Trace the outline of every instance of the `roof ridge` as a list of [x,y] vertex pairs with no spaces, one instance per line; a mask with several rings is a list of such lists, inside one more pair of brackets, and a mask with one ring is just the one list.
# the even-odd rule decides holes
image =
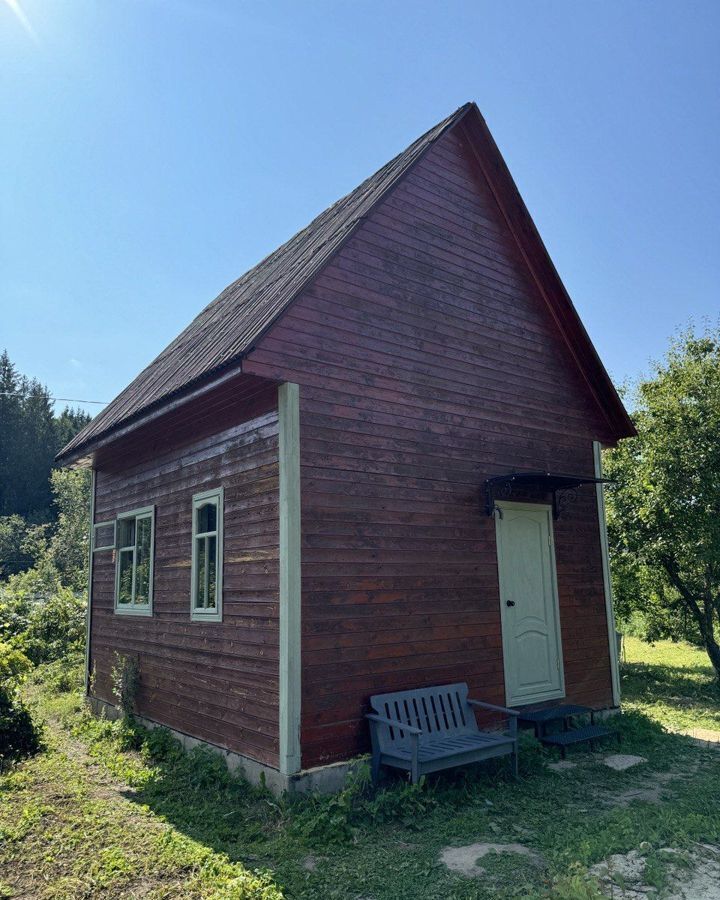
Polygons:
[[[242,275],[221,291],[219,295],[207,304],[204,310],[208,309],[218,301],[224,293],[238,283],[253,275],[259,268],[276,254],[302,235],[307,232],[324,216],[358,193],[368,184],[379,177],[396,163],[399,158],[409,153],[418,145],[427,140],[429,146],[436,141],[453,120],[460,118],[459,113],[464,113],[475,104],[468,102],[460,107],[448,117],[430,128],[403,150],[352,189],[332,203],[320,212],[306,225],[293,234],[284,242],[263,257]],[[428,140],[431,133],[437,130],[439,133]]]
[[[345,244],[358,227],[439,138],[473,110],[474,114],[461,125],[477,160],[540,291],[589,387],[612,426],[621,434],[633,432],[633,426],[559,276],[483,118],[474,102],[468,102],[432,127],[353,189],[317,215],[314,219],[219,293],[157,357],[55,457],[60,460],[76,459],[99,440],[112,440],[112,434],[171,402],[182,402],[183,395],[232,371]],[[581,347],[573,346],[577,336]]]
[[[61,460],[70,455],[75,456],[92,442],[168,401],[177,394],[235,364],[246,354],[347,240],[364,219],[394,186],[443,134],[460,120],[476,104],[468,102],[434,125],[358,185],[315,216],[310,222],[221,291],[94,419],[61,450],[56,459]],[[215,355],[213,364],[206,364],[208,350]]]

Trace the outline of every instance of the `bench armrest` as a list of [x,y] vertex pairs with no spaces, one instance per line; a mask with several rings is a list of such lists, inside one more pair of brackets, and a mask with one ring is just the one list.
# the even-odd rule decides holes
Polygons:
[[415,727],[399,721],[394,720],[375,714],[366,714],[366,718],[371,721],[376,722],[400,729],[407,732],[411,735],[420,735],[423,733],[421,729]]
[[475,700],[469,699],[467,701],[470,705],[494,711],[501,712],[509,716],[516,717],[521,716],[518,711],[503,707]]

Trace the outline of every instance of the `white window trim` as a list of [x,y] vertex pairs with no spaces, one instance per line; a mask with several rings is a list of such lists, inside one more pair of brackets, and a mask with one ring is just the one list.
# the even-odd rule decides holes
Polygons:
[[[115,583],[114,610],[116,614],[121,615],[149,617],[153,615],[153,594],[155,539],[155,506],[151,505],[118,514],[116,518],[116,540]],[[133,606],[119,605],[120,554],[117,547],[117,536],[119,532],[118,523],[124,520],[150,516],[151,526],[150,559],[149,576],[148,604],[141,606]],[[135,566],[133,576],[133,585],[135,576]]]
[[[223,554],[224,532],[223,524],[224,516],[224,487],[219,487],[195,494],[192,498],[192,526],[190,606],[191,620],[201,622],[221,622],[223,615]],[[196,526],[197,522],[196,511],[204,502],[212,499],[216,500],[217,517],[216,528],[217,539],[216,544],[216,608],[212,610],[196,609],[196,581],[197,559],[196,541],[197,531]]]

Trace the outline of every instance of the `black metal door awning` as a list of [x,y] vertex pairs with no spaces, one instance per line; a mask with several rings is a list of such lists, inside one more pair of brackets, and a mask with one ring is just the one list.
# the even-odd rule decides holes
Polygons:
[[488,478],[485,483],[486,514],[492,516],[498,499],[510,499],[515,488],[535,490],[552,494],[553,515],[557,519],[568,501],[575,499],[575,491],[580,485],[610,483],[612,479],[607,479],[581,475],[561,474],[539,471],[540,472],[509,473]]

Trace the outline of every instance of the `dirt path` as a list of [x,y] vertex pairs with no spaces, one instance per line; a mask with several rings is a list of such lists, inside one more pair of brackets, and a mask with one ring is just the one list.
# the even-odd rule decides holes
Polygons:
[[130,844],[134,833],[142,834],[142,844],[160,840],[169,827],[131,800],[134,792],[124,783],[113,778],[106,768],[92,759],[83,745],[51,721],[48,727],[48,749],[7,776],[0,809],[0,870],[2,876],[0,896],[11,896],[15,900],[32,900],[102,896],[110,898],[136,898],[154,896],[172,896],[182,883],[177,877],[168,879],[164,873],[153,873],[135,859]]
[[[137,801],[137,793],[92,756],[82,742],[72,737],[56,720],[47,723],[47,749],[3,776],[0,797],[0,898],[11,897],[15,900],[70,900],[100,897],[116,900],[187,898],[219,898],[241,897],[250,900],[279,900],[280,894],[266,877],[260,876],[179,831]],[[152,776],[136,756],[136,774]],[[117,759],[132,767],[132,754],[124,753]]]

